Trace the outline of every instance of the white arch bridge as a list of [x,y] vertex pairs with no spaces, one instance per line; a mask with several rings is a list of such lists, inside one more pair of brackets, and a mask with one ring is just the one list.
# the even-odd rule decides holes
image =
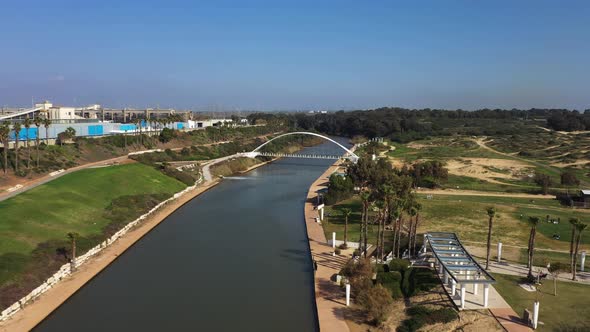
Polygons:
[[[324,159],[333,159],[335,160],[343,158],[351,161],[356,163],[358,161],[359,157],[352,151],[336,141],[328,137],[316,133],[308,132],[290,132],[275,137],[257,147],[257,148],[250,152],[242,153],[243,156],[253,158],[260,156],[278,157],[301,158]],[[323,139],[331,142],[335,144],[345,151],[344,155],[340,156],[334,155],[302,154],[287,154],[283,153],[261,152],[260,149],[271,142],[282,137],[289,136],[291,135],[305,135],[319,137]]]

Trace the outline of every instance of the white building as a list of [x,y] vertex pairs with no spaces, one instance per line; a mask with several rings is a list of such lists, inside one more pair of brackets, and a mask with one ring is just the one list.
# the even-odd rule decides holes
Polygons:
[[188,128],[191,129],[196,129],[209,127],[213,126],[214,127],[218,127],[224,125],[232,125],[233,121],[230,119],[209,119],[207,120],[188,120]]

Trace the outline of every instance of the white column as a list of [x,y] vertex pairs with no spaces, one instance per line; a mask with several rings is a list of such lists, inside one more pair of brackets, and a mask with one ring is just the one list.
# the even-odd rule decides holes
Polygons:
[[444,275],[443,278],[444,284],[447,284],[448,282],[448,274],[446,270],[445,270],[443,274]]
[[535,301],[533,307],[533,329],[536,329],[538,324],[539,309],[540,303],[537,301]]
[[350,304],[350,295],[351,285],[347,283],[346,286],[346,306],[349,306]]
[[439,261],[439,274],[442,274],[444,270],[442,262]]
[[466,290],[465,283],[462,282],[460,286],[460,295],[461,309],[464,309],[465,307],[465,300]]
[[427,241],[426,234],[423,234],[423,252],[426,253],[427,249]]
[[497,251],[497,260],[499,264],[501,262],[502,248],[502,243],[500,242],[498,242]]
[[335,256],[336,240],[336,232],[333,232],[332,235],[332,241],[333,255]]
[[453,297],[455,295],[456,291],[456,282],[453,278],[451,281],[451,296]]
[[486,308],[488,307],[489,297],[489,284],[484,284],[484,308]]
[[476,295],[478,294],[478,285],[479,284],[475,283],[473,285],[473,294]]
[[580,264],[580,271],[583,272],[584,272],[584,268],[586,256],[586,251],[582,251],[581,253]]
[[324,209],[323,207],[319,209],[320,216],[320,220],[323,221],[324,219]]

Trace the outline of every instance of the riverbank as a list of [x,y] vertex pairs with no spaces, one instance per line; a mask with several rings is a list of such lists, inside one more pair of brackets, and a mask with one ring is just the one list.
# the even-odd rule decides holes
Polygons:
[[[213,179],[165,205],[147,218],[137,227],[131,230],[86,263],[80,266],[75,273],[61,281],[34,301],[26,306],[6,321],[0,323],[0,331],[21,331],[30,330],[42,321],[82,287],[109,265],[144,236],[157,226],[172,213],[199,195],[220,183],[221,179]],[[243,174],[272,162],[279,158],[268,161],[260,162],[238,173]]]
[[34,301],[26,306],[6,321],[0,324],[0,331],[27,331],[32,329],[56,309],[71,296],[133,245],[158,225],[171,214],[179,208],[194,198],[218,184],[220,181],[213,181],[196,188],[159,209],[147,218],[137,227],[131,230],[124,236],[120,238],[86,263],[80,266],[74,274],[64,279]]
[[317,191],[321,189],[325,188],[331,174],[335,172],[340,166],[340,159],[331,166],[316,180],[312,184],[309,189],[306,202],[304,208],[304,213],[308,239],[312,257],[317,266],[314,276],[315,300],[320,331],[325,332],[345,332],[350,331],[344,317],[344,312],[346,308],[345,295],[344,291],[335,283],[331,281],[332,276],[338,273],[347,260],[347,257],[336,256],[332,256],[333,250],[326,239],[322,225],[317,223],[318,212],[315,208],[314,202],[317,200]]

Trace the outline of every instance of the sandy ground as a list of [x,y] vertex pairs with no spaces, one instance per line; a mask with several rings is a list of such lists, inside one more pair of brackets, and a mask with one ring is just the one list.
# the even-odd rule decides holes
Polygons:
[[[202,193],[217,185],[220,181],[214,181],[205,184],[186,194],[180,198],[166,205],[161,209],[156,212],[137,227],[133,229],[86,263],[80,266],[77,272],[64,280],[45,293],[32,303],[28,305],[5,322],[0,323],[0,331],[4,332],[13,331],[28,331],[38,324],[72,295],[116,259],[120,255],[139,240],[172,213],[185,204]],[[246,172],[266,164],[267,163],[260,163],[249,168]]]
[[[530,165],[515,160],[505,159],[481,158],[460,158],[447,161],[447,168],[452,175],[465,176],[496,183],[507,184],[496,180],[493,178],[512,179],[518,179],[529,173]],[[499,172],[489,168],[492,166],[496,169],[501,170],[506,172]]]
[[555,199],[555,195],[543,195],[520,193],[491,192],[476,191],[470,190],[443,189],[442,189],[420,189],[415,192],[419,194],[447,195],[470,196],[482,196],[505,197],[525,198],[536,199]]
[[582,166],[590,163],[590,160],[586,159],[577,159],[576,161],[568,163],[558,162],[551,163],[551,165],[556,167],[563,168],[573,166]]

